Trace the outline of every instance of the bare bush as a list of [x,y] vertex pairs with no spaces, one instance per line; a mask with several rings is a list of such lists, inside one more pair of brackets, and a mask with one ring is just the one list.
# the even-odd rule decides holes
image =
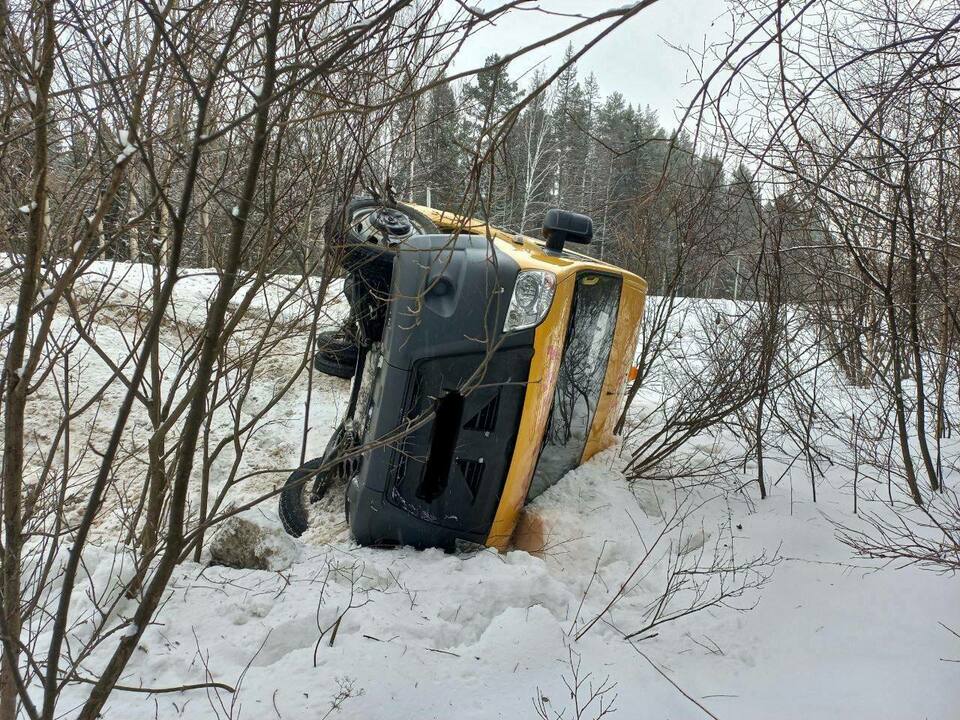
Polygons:
[[838,539],[850,547],[858,556],[888,561],[897,567],[915,566],[941,573],[953,573],[960,570],[960,502],[954,492],[948,491],[939,495],[925,507],[906,509],[882,514],[878,512],[864,516],[867,523],[866,528],[838,527]]

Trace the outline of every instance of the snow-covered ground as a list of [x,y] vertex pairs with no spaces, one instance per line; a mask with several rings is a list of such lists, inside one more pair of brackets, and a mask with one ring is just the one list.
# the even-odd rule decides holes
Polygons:
[[[519,551],[449,555],[439,551],[377,550],[355,547],[336,507],[299,544],[299,556],[288,569],[276,572],[233,569],[189,562],[180,567],[156,624],[147,629],[122,682],[127,686],[168,687],[214,680],[236,687],[236,693],[213,689],[151,695],[117,691],[103,713],[107,719],[147,718],[537,718],[537,706],[568,719],[596,692],[626,718],[817,718],[959,718],[960,700],[960,641],[942,626],[960,629],[960,578],[855,559],[835,537],[836,524],[858,526],[848,479],[838,468],[819,481],[817,503],[812,502],[808,477],[795,466],[761,502],[752,486],[744,493],[721,491],[736,482],[681,491],[667,480],[628,483],[621,471],[629,448],[614,447],[572,472],[534,502],[550,529],[547,551],[538,557]],[[295,465],[299,457],[307,379],[305,374],[271,411],[246,448],[242,464],[247,471]],[[349,392],[347,382],[322,378],[313,387],[308,456],[319,455]],[[200,274],[179,284],[177,306],[184,323],[202,311],[215,279]],[[99,549],[87,557],[97,583],[110,583],[117,529],[104,519]],[[302,362],[295,348],[281,349],[258,389],[264,398]],[[722,603],[653,627],[628,641],[624,636],[645,628],[654,615],[680,614],[692,603],[709,602],[722,588],[735,594]],[[284,479],[276,475],[255,475],[234,490],[236,500],[252,497]],[[121,311],[98,331],[101,342],[121,348],[127,327]],[[735,437],[685,449],[690,459],[720,453]],[[93,357],[84,360],[90,387],[108,377]],[[264,523],[278,527],[274,500],[259,507]],[[660,605],[672,569],[680,591]],[[885,511],[861,489],[860,511]],[[695,569],[713,564],[722,572],[703,581]],[[787,466],[771,458],[767,472],[777,479]],[[596,699],[581,715],[593,719],[601,709]],[[578,700],[570,697],[575,675],[581,682]],[[684,517],[660,538],[666,522]]]
[[[658,596],[663,584],[663,562],[642,577],[610,616],[576,642],[569,634],[577,618],[593,618],[622,584],[660,529],[651,487],[631,491],[617,471],[615,453],[608,452],[570,474],[539,501],[551,520],[553,549],[540,559],[522,552],[446,555],[438,551],[357,549],[348,542],[304,546],[302,559],[284,574],[185,564],[156,626],[148,630],[125,684],[168,686],[204,679],[204,662],[215,679],[241,686],[236,700],[246,718],[323,717],[340,688],[352,689],[338,716],[350,718],[536,718],[533,702],[540,693],[554,710],[574,707],[563,679],[571,680],[568,650],[573,649],[590,684],[615,683],[616,706],[623,717],[701,718],[707,715],[670,684],[653,665],[719,718],[955,718],[960,706],[959,668],[960,643],[937,623],[956,626],[960,611],[958,579],[916,570],[881,570],[852,558],[835,540],[828,516],[845,517],[850,500],[843,494],[824,491],[815,507],[797,488],[792,505],[786,487],[751,512],[743,502],[719,498],[697,511],[705,534],[715,534],[719,523],[743,556],[779,548],[783,558],[762,590],[733,603],[749,611],[716,608],[659,627],[656,636],[631,644],[620,633],[640,628],[646,603]],[[144,717],[158,704],[161,717],[216,717],[203,691],[151,697],[116,692],[108,707],[107,718]],[[352,601],[332,644],[330,626]],[[701,539],[699,525],[690,535]]]

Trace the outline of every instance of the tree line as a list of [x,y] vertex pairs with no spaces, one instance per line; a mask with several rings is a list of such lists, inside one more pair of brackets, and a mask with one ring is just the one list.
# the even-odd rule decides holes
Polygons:
[[[730,165],[720,153],[699,151],[689,132],[666,129],[652,109],[633,103],[618,91],[602,97],[595,75],[580,76],[571,44],[563,56],[564,69],[549,87],[518,110],[519,97],[544,83],[545,71],[537,68],[526,78],[514,78],[498,54],[487,57],[485,68],[467,82],[439,84],[416,103],[400,110],[393,126],[399,129],[381,160],[382,173],[390,177],[402,200],[444,209],[465,208],[507,230],[537,236],[545,209],[558,207],[588,214],[594,221],[594,241],[583,252],[631,268],[647,279],[654,294],[670,292],[670,282],[684,296],[731,298],[755,297],[748,281],[761,249],[758,233],[762,215],[773,213],[774,200],[761,198],[761,187],[744,167]],[[696,260],[682,258],[688,236],[697,234],[699,250]],[[682,265],[685,271],[674,279],[674,269]]]

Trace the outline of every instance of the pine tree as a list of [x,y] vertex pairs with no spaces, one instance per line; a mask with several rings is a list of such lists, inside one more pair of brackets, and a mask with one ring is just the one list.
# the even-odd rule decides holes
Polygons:
[[[517,83],[510,79],[506,66],[500,64],[501,56],[494,54],[485,59],[485,69],[476,74],[475,83],[466,84],[463,91],[464,145],[472,148],[474,156],[483,166],[478,189],[482,202],[482,211],[492,223],[510,228],[514,223],[518,180],[515,163],[511,161],[517,136],[515,129],[504,124],[505,116],[516,103],[519,93]],[[488,182],[493,172],[493,186]]]
[[475,83],[468,83],[463,89],[463,104],[466,129],[469,137],[476,139],[486,137],[488,140],[505,113],[516,103],[519,93],[517,82],[510,79],[505,65],[499,65],[501,58],[497,53],[486,58],[483,70],[476,74]]
[[597,166],[599,153],[599,146],[594,137],[599,107],[600,90],[595,76],[592,72],[585,80],[583,92],[584,112],[584,170],[581,176],[580,206],[582,211],[591,215],[595,212],[596,194],[598,186],[595,170]]
[[597,249],[603,249],[616,229],[619,202],[633,190],[625,187],[622,179],[624,166],[628,160],[632,111],[621,94],[614,91],[603,103],[598,110],[595,125],[595,136],[597,140],[597,161],[593,171],[597,177],[594,190],[596,209],[594,217]]
[[421,169],[418,186],[415,190],[415,198],[421,202],[427,203],[427,188],[430,188],[430,200],[433,207],[444,208],[458,207],[462,199],[464,185],[463,178],[463,152],[459,143],[459,111],[454,90],[448,82],[434,88],[429,94],[423,126],[420,131],[421,140],[418,145],[418,156]]
[[[584,113],[583,91],[577,80],[576,68],[574,64],[569,64],[559,76],[556,85],[556,97],[552,114],[552,123],[554,131],[554,144],[556,148],[556,173],[554,185],[555,203],[561,207],[573,210],[583,209],[582,201],[583,174],[585,170],[587,136],[583,133]],[[568,45],[563,59],[563,63],[570,63],[574,54],[572,45]]]

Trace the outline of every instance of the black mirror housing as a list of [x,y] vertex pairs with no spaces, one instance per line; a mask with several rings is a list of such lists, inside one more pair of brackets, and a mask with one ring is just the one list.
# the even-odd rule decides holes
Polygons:
[[566,241],[582,244],[589,244],[593,236],[593,230],[592,219],[586,215],[554,208],[547,211],[542,226],[542,234],[546,241],[546,249],[555,252],[561,252]]

